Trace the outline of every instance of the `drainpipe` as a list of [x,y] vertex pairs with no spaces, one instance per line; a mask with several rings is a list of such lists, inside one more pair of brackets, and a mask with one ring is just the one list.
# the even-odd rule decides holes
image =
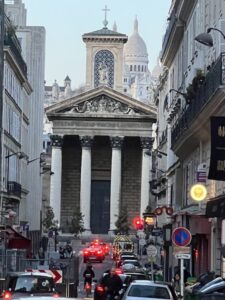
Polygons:
[[211,237],[210,254],[210,271],[214,272],[215,270],[215,266],[216,250],[216,226],[217,220],[216,218],[212,218],[210,219],[211,225]]

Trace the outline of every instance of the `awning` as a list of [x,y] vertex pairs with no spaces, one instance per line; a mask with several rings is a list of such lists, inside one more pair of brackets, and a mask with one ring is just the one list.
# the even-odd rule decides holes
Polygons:
[[7,243],[7,248],[10,249],[30,249],[31,247],[31,240],[25,237],[16,231],[11,227],[6,227],[5,234],[7,236],[5,236]]
[[225,218],[225,196],[215,198],[212,200],[208,200],[206,207],[206,217],[211,218],[216,217],[221,218]]

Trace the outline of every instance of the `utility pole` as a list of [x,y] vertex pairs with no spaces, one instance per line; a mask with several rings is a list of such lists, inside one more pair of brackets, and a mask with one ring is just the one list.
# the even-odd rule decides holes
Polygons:
[[[2,137],[3,133],[3,97],[4,89],[3,91],[4,85],[3,87],[4,67],[4,20],[4,0],[0,0],[0,182],[0,191],[2,194],[2,173],[3,155]],[[0,211],[2,211],[2,196],[0,196],[1,201],[0,202]]]

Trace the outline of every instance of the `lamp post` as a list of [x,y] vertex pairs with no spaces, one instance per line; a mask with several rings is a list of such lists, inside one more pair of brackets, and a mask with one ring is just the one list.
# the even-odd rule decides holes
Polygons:
[[188,93],[184,93],[172,88],[172,89],[169,90],[169,94],[170,93],[173,91],[177,93],[178,94],[182,95],[184,98],[187,104],[189,104],[191,99],[190,100],[187,94]]
[[211,47],[213,46],[213,41],[212,37],[210,33],[213,29],[214,30],[218,32],[222,35],[223,39],[225,39],[225,37],[224,33],[220,30],[216,28],[211,27],[209,28],[208,29],[206,33],[201,33],[197,36],[195,38],[196,41],[204,45]]

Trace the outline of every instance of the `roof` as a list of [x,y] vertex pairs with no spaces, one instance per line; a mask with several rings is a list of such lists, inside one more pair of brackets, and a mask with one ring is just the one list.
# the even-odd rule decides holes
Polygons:
[[11,274],[11,271],[8,275],[13,277],[13,276],[17,277],[15,276],[35,276],[46,277],[53,278],[51,274],[39,272],[37,271],[33,272],[12,272]]
[[112,36],[127,37],[126,34],[124,34],[111,30],[110,31],[107,27],[103,27],[102,29],[87,33],[83,34],[83,38],[90,36]]

